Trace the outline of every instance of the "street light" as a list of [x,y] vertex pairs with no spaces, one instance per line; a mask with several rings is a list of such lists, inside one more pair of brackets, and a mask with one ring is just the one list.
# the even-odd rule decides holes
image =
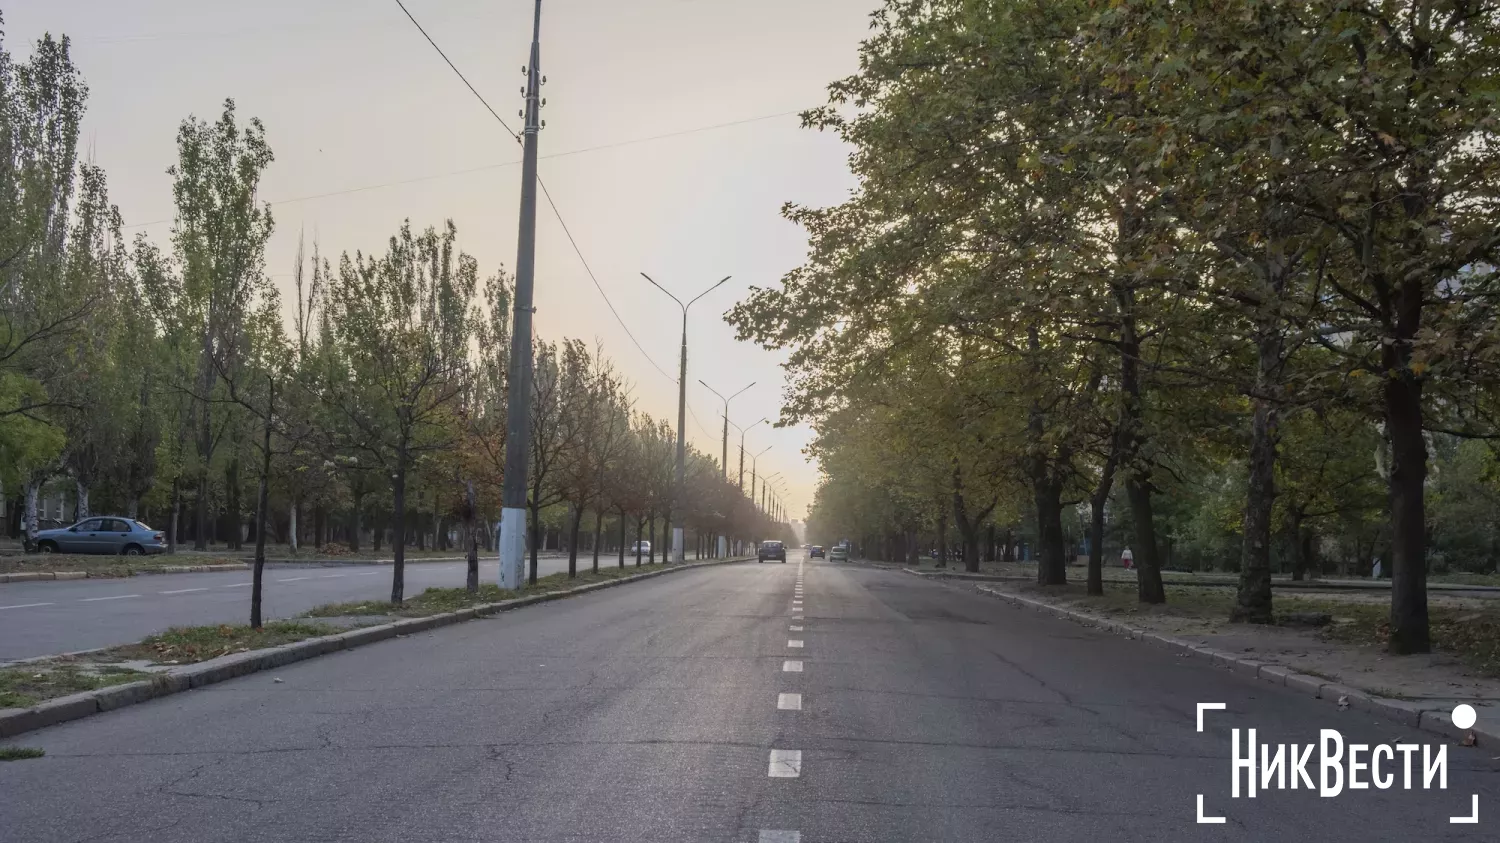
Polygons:
[[752,455],[752,482],[749,497],[753,508],[755,504],[756,472],[756,468],[758,461],[758,457],[771,449],[775,445],[769,445],[757,454]]
[[745,433],[760,424],[769,421],[769,417],[760,419],[760,420],[746,427],[742,428],[738,425],[731,422],[741,433],[740,442],[740,452],[738,478],[737,484],[743,494],[744,493],[743,480],[743,462],[745,454]]
[[777,473],[763,478],[762,483],[762,489],[761,512],[768,512],[767,505],[767,500],[769,496],[769,488],[770,484],[782,475],[781,471]]
[[722,453],[723,476],[727,481],[727,436],[729,423],[728,410],[730,401],[754,386],[754,382],[727,398],[714,389],[700,378],[698,382],[722,399],[724,405],[723,420],[724,418]]
[[[682,311],[682,326],[680,356],[679,393],[679,421],[677,433],[676,464],[676,474],[673,498],[673,508],[680,520],[685,486],[685,420],[686,416],[685,393],[687,366],[687,313],[692,304],[729,280],[727,276],[708,288],[685,304],[642,271],[642,276],[678,304]],[[685,538],[683,525],[673,524],[673,560],[678,563],[685,561]]]
[[[774,479],[773,488],[782,495],[786,494],[786,482],[785,477],[779,474],[773,478],[768,478],[768,483]],[[780,495],[775,494],[771,495],[773,512],[771,514],[773,520],[779,523],[780,517],[781,504]]]

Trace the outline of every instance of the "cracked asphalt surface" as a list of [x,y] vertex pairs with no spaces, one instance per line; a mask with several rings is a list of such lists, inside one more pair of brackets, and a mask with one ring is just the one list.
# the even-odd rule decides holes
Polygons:
[[[1493,751],[1450,746],[1447,790],[1364,790],[1326,799],[1300,790],[1230,800],[1230,727],[1255,727],[1262,742],[1315,742],[1318,728],[1338,728],[1348,741],[1436,743],[1436,737],[1184,659],[1158,649],[1037,614],[967,590],[889,571],[818,563],[805,566],[805,621],[791,621],[796,557],[787,565],[736,564],[680,573],[353,650],[58,726],[3,742],[46,749],[46,758],[0,764],[0,836],[10,843],[80,841],[736,841],[757,841],[762,830],[797,830],[802,841],[1492,840],[1500,814],[1500,772]],[[766,760],[771,749],[801,751],[800,776],[769,779]],[[1472,793],[1480,794],[1480,826],[1449,825],[1447,817],[1467,814]],[[1226,702],[1196,734],[1196,702]],[[1224,825],[1194,824],[1197,793]],[[782,692],[801,693],[802,710],[777,710]],[[802,660],[802,673],[783,672],[785,659]]]

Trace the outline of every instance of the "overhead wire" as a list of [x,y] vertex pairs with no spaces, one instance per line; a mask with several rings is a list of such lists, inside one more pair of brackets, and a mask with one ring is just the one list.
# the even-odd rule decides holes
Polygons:
[[[656,370],[674,384],[679,381],[666,372],[645,350],[616,309],[596,277],[544,182],[538,174],[537,179],[542,192],[589,277],[610,311],[637,349]],[[521,140],[446,55],[405,6],[402,0],[394,0],[430,44],[466,86],[513,139]],[[708,432],[697,418],[690,405],[684,405],[701,431],[711,438],[712,434]],[[764,117],[737,121],[722,125],[736,125],[781,115],[769,115]],[[691,133],[699,129],[666,134],[659,137],[669,137]],[[624,145],[632,142],[627,141],[616,145]],[[592,151],[586,148],[577,152]],[[605,148],[601,146],[592,149]]]

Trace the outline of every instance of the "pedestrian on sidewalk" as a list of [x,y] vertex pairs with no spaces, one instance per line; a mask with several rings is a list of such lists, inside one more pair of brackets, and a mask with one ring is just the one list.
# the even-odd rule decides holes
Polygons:
[[1133,554],[1130,548],[1128,546],[1123,549],[1121,556],[1121,561],[1124,568],[1129,569],[1133,568]]

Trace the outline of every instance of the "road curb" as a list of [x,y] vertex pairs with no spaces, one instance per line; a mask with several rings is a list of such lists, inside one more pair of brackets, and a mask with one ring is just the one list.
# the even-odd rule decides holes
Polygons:
[[[116,579],[142,575],[246,571],[253,569],[252,562],[206,565],[186,565],[136,569],[128,568],[111,571],[57,571],[0,573],[0,583],[90,579]],[[266,566],[319,567],[344,566],[393,566],[393,560],[292,558],[265,559]],[[450,557],[428,557],[404,560],[406,565],[463,562],[466,556]],[[565,558],[566,555],[545,554],[538,558],[547,559]]]
[[61,571],[51,572],[28,572],[0,573],[0,583],[43,581],[92,579],[115,579],[140,575],[235,571],[249,570],[251,566],[247,562],[233,564],[172,566],[142,569],[126,569],[122,572]]
[[[1273,580],[1272,589],[1290,592],[1303,591],[1314,592],[1325,591],[1390,591],[1389,585],[1348,581],[1306,580],[1297,581]],[[1035,582],[1036,576],[972,573],[956,569],[948,570],[921,570],[902,566],[901,571],[925,578],[983,582]],[[1500,592],[1500,586],[1472,585],[1457,583],[1438,583],[1428,582],[1427,586],[1429,591],[1461,594],[1490,593]],[[1164,579],[1165,586],[1208,588],[1238,588],[1238,581],[1225,578],[1221,579],[1188,581],[1175,579]],[[1117,580],[1113,582],[1123,583],[1128,581]]]
[[1138,640],[1188,656],[1196,656],[1217,667],[1284,687],[1338,706],[1379,715],[1413,728],[1457,741],[1463,741],[1472,735],[1476,744],[1488,747],[1500,747],[1500,724],[1477,724],[1469,730],[1460,729],[1451,722],[1449,710],[1427,708],[1410,701],[1387,698],[1278,665],[1274,665],[1159,633],[1147,631],[1091,613],[1075,610],[977,584],[976,590],[1017,605]]
[[485,604],[457,611],[356,629],[270,648],[228,655],[191,665],[173,668],[144,680],[112,686],[48,700],[26,709],[0,709],[0,739],[158,698],[312,658],[394,638],[585,593],[688,570],[747,561],[746,557],[698,562],[642,573],[560,591]]

